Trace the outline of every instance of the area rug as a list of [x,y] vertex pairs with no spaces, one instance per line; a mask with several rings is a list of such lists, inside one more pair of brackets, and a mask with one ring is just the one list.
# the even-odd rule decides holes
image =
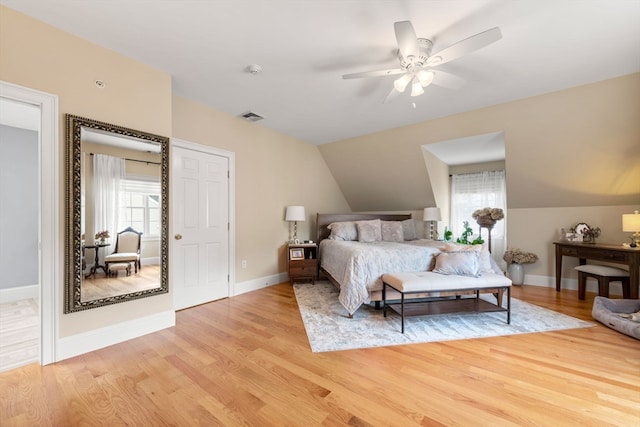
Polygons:
[[[594,326],[594,323],[584,321],[513,298],[511,298],[511,324],[506,324],[506,312],[448,314],[405,318],[405,333],[401,334],[401,324],[399,315],[389,310],[386,319],[381,311],[369,305],[362,305],[350,319],[347,312],[338,300],[338,290],[329,282],[317,281],[315,285],[300,283],[294,285],[294,290],[311,348],[313,352],[323,352],[363,348],[500,336],[578,328]],[[496,300],[491,294],[484,297]]]

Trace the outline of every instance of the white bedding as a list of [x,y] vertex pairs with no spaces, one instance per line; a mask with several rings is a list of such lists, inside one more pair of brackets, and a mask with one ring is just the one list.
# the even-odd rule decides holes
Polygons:
[[321,267],[331,275],[340,285],[339,301],[351,315],[363,304],[370,302],[370,292],[382,289],[382,274],[393,272],[413,272],[429,270],[432,266],[434,256],[442,250],[443,243],[430,240],[418,240],[407,242],[384,242],[362,243],[355,241],[341,241],[327,239],[320,241]]

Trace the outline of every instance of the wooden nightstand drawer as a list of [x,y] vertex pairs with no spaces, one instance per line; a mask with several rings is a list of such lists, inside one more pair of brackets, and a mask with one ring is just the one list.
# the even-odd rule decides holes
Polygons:
[[317,263],[315,259],[310,260],[291,261],[289,268],[289,272],[290,276],[294,276],[298,277],[303,276],[308,277],[315,276],[317,268]]

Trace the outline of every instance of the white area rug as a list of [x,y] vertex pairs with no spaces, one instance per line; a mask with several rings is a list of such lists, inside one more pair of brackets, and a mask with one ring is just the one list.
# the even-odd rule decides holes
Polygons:
[[[506,324],[506,312],[449,314],[417,317],[409,317],[405,319],[405,334],[401,333],[400,316],[389,309],[386,319],[382,311],[368,305],[362,305],[350,320],[347,312],[338,300],[338,291],[330,282],[318,281],[315,285],[307,284],[295,284],[294,289],[312,351],[321,352],[373,347],[488,337],[578,328],[594,326],[594,323],[584,321],[512,298],[511,299],[511,324]],[[495,303],[495,298],[489,294],[484,296]]]

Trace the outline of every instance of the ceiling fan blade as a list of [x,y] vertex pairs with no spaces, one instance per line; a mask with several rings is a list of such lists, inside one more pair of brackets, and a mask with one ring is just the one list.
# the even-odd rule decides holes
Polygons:
[[435,77],[432,83],[434,85],[454,90],[458,90],[466,84],[465,80],[453,74],[438,69],[435,73]]
[[480,33],[460,41],[439,52],[434,54],[428,58],[426,65],[431,66],[436,66],[450,61],[475,51],[499,40],[502,38],[500,28],[496,27]]
[[378,77],[390,75],[394,75],[403,73],[407,70],[399,69],[390,69],[386,70],[382,70],[363,72],[354,73],[350,74],[346,74],[341,77],[344,79],[355,79],[359,78]]
[[417,37],[414,29],[410,21],[400,21],[394,23],[394,29],[399,50],[404,58],[411,56],[417,57],[419,52]]

